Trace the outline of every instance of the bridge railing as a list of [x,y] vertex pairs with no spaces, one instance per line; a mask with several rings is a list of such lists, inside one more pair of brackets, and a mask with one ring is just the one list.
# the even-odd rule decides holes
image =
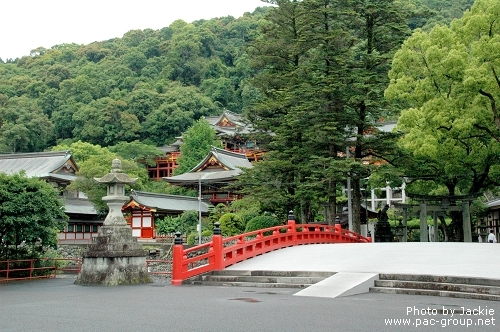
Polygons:
[[174,242],[172,278],[172,285],[181,285],[182,281],[197,275],[216,270],[221,270],[229,266],[264,253],[291,246],[310,244],[333,243],[365,243],[372,242],[371,237],[365,237],[351,231],[343,229],[338,225],[333,226],[306,224],[295,224],[295,220],[290,219],[286,225],[267,228],[230,237],[223,239],[222,237],[219,223],[215,223],[214,234],[211,242],[190,248],[184,249],[181,233],[177,233]]

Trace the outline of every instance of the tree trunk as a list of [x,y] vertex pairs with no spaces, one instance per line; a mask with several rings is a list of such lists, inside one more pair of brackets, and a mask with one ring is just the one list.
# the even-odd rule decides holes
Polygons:
[[360,233],[361,233],[360,220],[361,204],[361,200],[360,179],[358,178],[353,178],[352,181],[352,216],[353,232]]
[[328,194],[328,204],[327,219],[328,225],[332,226],[335,224],[336,204],[337,206],[336,199],[336,181],[329,181]]

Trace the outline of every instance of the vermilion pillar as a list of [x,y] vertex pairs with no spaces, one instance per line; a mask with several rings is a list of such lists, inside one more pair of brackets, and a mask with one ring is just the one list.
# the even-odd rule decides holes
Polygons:
[[184,249],[182,235],[180,232],[176,232],[175,235],[174,245],[173,252],[172,277],[172,285],[181,285],[183,280],[182,275],[183,253]]
[[214,270],[222,270],[224,267],[224,258],[223,247],[221,231],[219,222],[215,222],[214,225],[212,241],[213,248],[214,254]]

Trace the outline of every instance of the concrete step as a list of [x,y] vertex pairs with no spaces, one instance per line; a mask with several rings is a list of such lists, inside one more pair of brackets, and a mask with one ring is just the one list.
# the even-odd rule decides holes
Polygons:
[[374,292],[394,294],[426,295],[437,296],[496,301],[500,301],[500,279],[494,279],[463,277],[426,275],[386,274],[379,274],[379,280],[375,281],[374,287],[370,287],[370,292]]
[[393,294],[421,295],[448,297],[460,298],[480,300],[500,301],[500,295],[496,295],[475,293],[462,292],[444,291],[439,290],[419,289],[392,288],[389,287],[371,287],[370,292]]
[[259,287],[299,288],[304,288],[321,281],[335,273],[331,272],[290,271],[255,271],[233,270],[223,270],[219,271],[214,271],[185,280],[182,284],[205,285]]
[[323,277],[289,277],[277,276],[279,277],[262,275],[256,276],[242,276],[220,275],[203,275],[197,280],[201,281],[224,282],[238,282],[261,283],[277,283],[300,284],[313,284],[323,280]]
[[269,283],[247,282],[240,282],[234,281],[230,282],[220,281],[202,281],[194,280],[189,282],[183,283],[184,284],[196,285],[211,286],[215,286],[238,287],[249,287],[272,288],[305,288],[311,286],[311,284],[304,284],[282,283]]
[[466,284],[479,285],[492,286],[496,286],[500,287],[500,279],[492,279],[472,277],[447,276],[431,275],[421,275],[399,274],[380,274],[379,277],[380,280],[392,280],[415,281],[432,282],[447,283]]
[[336,272],[312,271],[281,271],[259,270],[221,270],[217,271],[213,271],[204,275],[228,275],[251,276],[271,276],[294,277],[321,277],[326,278],[332,276]]
[[495,295],[500,295],[500,287],[494,286],[489,286],[466,284],[452,283],[448,283],[417,281],[389,280],[375,280],[375,286],[378,287],[398,288],[415,289],[432,290],[447,291],[469,293],[475,293]]

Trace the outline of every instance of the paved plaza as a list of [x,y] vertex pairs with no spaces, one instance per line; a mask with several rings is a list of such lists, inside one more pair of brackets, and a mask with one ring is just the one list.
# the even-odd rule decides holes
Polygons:
[[[416,331],[498,331],[500,324],[500,302],[490,301],[421,296],[368,293],[336,298],[301,296],[293,296],[299,289],[199,286],[173,286],[168,283],[159,283],[131,286],[80,286],[72,284],[76,280],[72,277],[18,282],[0,283],[0,331],[201,331]],[[456,275],[494,278],[499,276],[498,257],[500,245],[450,243],[376,244],[348,244],[299,246],[280,250],[234,265],[229,269],[322,270],[341,272],[377,272],[435,274],[452,273]]]

